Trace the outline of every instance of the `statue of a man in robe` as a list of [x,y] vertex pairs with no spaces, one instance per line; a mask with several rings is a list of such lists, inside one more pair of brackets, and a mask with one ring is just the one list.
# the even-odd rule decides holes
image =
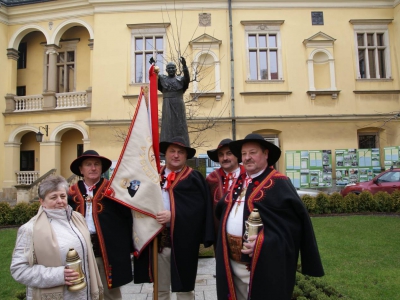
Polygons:
[[160,141],[170,141],[173,137],[180,136],[185,140],[186,145],[190,145],[190,143],[186,118],[186,107],[183,99],[183,95],[189,86],[190,78],[189,72],[186,64],[186,60],[182,57],[180,59],[183,69],[183,76],[177,76],[176,73],[177,69],[175,63],[169,62],[166,66],[166,71],[168,75],[158,75],[158,90],[162,92],[163,96],[162,117]]

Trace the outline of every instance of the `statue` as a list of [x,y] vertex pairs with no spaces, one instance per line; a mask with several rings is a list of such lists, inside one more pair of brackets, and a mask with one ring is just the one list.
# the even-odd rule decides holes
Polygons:
[[[180,136],[185,140],[186,145],[190,145],[190,143],[186,118],[186,109],[183,96],[189,85],[190,77],[188,69],[186,65],[186,60],[181,56],[180,61],[183,67],[183,76],[177,76],[176,73],[177,69],[175,63],[169,62],[166,67],[166,71],[168,75],[158,75],[158,90],[162,92],[163,96],[162,117],[160,141],[170,141],[173,137]],[[150,58],[150,63],[154,62],[154,60]]]

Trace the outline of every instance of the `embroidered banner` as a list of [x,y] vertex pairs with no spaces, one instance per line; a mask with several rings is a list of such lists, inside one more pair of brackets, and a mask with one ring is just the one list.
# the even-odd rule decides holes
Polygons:
[[[135,250],[139,255],[144,247],[161,231],[162,227],[155,219],[155,214],[164,209],[160,185],[159,174],[156,157],[153,146],[153,134],[151,128],[150,114],[147,109],[144,89],[142,87],[134,115],[120,156],[109,183],[106,193],[107,196],[131,208],[133,217],[133,237]],[[152,109],[158,109],[153,106]],[[158,141],[154,141],[158,145]]]

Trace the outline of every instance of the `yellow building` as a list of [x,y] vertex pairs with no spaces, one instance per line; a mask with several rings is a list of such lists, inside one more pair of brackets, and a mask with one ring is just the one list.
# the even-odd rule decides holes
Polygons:
[[[329,150],[355,148],[381,148],[400,145],[399,117],[400,85],[399,77],[400,45],[400,8],[398,0],[267,1],[255,0],[197,1],[165,0],[161,1],[95,0],[2,0],[0,8],[0,94],[5,96],[1,106],[0,135],[4,142],[0,150],[2,199],[9,199],[15,196],[15,185],[31,183],[49,172],[56,172],[67,178],[71,176],[69,165],[83,150],[94,149],[113,160],[118,159],[123,143],[123,137],[129,126],[141,86],[145,85],[149,58],[154,55],[162,71],[169,60],[177,62],[180,56],[186,57],[192,81],[186,94],[188,122],[192,146],[197,148],[197,154],[205,154],[207,149],[215,148],[222,138],[242,139],[250,132],[259,133],[281,147],[283,153],[292,150]],[[285,173],[285,154],[275,168]],[[29,190],[18,191],[20,199],[30,199]],[[42,143],[35,140],[38,131],[44,134]]]

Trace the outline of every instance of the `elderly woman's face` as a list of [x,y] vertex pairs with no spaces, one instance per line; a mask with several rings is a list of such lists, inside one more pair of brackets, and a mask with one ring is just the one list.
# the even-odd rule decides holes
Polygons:
[[65,189],[62,188],[55,191],[51,192],[47,194],[46,195],[44,199],[39,199],[41,204],[44,208],[51,209],[66,209],[67,205],[67,193]]

